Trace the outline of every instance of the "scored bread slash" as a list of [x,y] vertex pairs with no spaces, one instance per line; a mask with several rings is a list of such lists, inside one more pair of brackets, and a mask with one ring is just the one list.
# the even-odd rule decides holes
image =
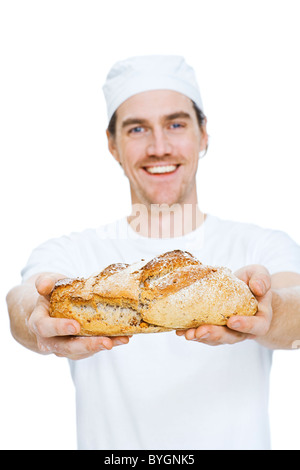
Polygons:
[[228,268],[208,266],[204,265],[187,251],[175,250],[158,256],[147,262],[140,262],[129,265],[122,263],[112,264],[96,275],[87,278],[63,279],[56,283],[50,299],[50,317],[76,319],[81,325],[80,336],[114,336],[163,332],[181,329],[195,328],[203,324],[226,325],[229,318],[234,315],[246,315],[251,316],[257,314],[258,302],[247,285],[236,277]]
[[85,279],[74,279],[72,283],[68,280],[60,286],[60,280],[55,286],[50,299],[50,315],[54,317],[74,319],[80,323],[81,327],[79,334],[83,336],[98,335],[112,336],[129,335],[138,333],[170,331],[170,329],[144,322],[142,317],[138,311],[139,297],[139,269],[141,263],[130,265],[120,263],[111,265],[98,274]]

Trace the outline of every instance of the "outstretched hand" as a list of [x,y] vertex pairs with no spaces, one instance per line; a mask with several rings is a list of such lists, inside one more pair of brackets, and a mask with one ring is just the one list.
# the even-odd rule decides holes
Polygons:
[[115,346],[127,344],[129,341],[129,336],[111,337],[86,337],[74,336],[80,332],[80,325],[76,320],[57,318],[53,318],[49,316],[50,295],[57,281],[65,277],[63,275],[49,273],[51,274],[43,274],[38,277],[35,282],[36,288],[39,295],[34,309],[28,321],[28,328],[36,337],[39,352],[46,354],[54,354],[61,357],[66,357],[74,360],[86,358],[102,350],[110,350]]
[[175,333],[179,336],[185,336],[186,339],[200,342],[211,345],[234,344],[249,339],[254,339],[265,336],[269,331],[272,319],[272,302],[271,277],[267,269],[260,265],[252,265],[242,268],[233,274],[246,283],[258,301],[258,313],[254,316],[232,316],[228,321],[227,326],[203,325],[196,328],[185,330],[180,330]]

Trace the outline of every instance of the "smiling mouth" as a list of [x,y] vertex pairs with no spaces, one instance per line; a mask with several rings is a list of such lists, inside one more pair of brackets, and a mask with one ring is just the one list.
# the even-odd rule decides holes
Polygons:
[[144,167],[144,170],[148,173],[153,175],[162,174],[167,174],[175,172],[179,166],[179,165],[162,165],[158,166]]

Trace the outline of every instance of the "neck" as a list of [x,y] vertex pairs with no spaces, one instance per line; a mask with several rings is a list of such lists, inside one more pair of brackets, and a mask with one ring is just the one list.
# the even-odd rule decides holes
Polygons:
[[205,221],[205,215],[200,210],[197,203],[181,204],[172,204],[174,205],[162,204],[152,204],[149,206],[142,204],[133,204],[131,214],[127,219],[132,229],[142,236],[150,238],[170,238],[183,236],[198,228]]

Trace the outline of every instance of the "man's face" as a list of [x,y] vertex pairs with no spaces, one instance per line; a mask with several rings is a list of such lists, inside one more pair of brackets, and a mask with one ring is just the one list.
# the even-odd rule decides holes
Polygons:
[[197,199],[195,179],[200,151],[205,149],[207,145],[207,134],[205,129],[200,129],[192,102],[189,98],[175,91],[163,90],[154,90],[137,94],[122,103],[117,111],[116,135],[113,139],[108,132],[109,147],[112,154],[121,165],[130,183],[132,203],[139,203],[148,205],[155,204],[195,203]]

